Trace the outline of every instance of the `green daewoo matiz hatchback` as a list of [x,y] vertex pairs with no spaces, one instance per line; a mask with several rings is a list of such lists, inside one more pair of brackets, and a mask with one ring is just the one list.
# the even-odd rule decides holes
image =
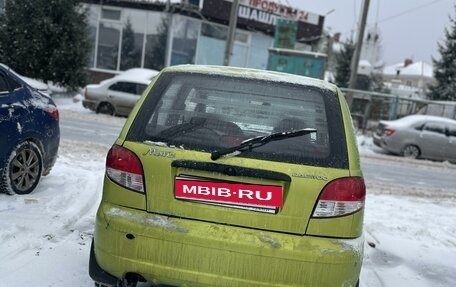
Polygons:
[[139,282],[177,286],[354,286],[358,285],[363,253],[362,227],[365,196],[365,190],[354,133],[348,107],[339,89],[335,86],[319,80],[283,73],[228,67],[184,65],[166,68],[153,80],[133,110],[117,140],[108,153],[102,200],[97,212],[94,239],[91,250],[89,273],[97,286],[134,286]]

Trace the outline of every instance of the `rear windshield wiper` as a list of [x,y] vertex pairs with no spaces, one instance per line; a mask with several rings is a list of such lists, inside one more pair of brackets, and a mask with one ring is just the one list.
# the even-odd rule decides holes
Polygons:
[[317,130],[313,128],[307,128],[303,129],[295,130],[285,132],[281,132],[273,133],[269,135],[265,136],[259,136],[248,139],[243,141],[239,145],[212,152],[211,157],[212,160],[218,160],[221,156],[229,154],[235,152],[240,152],[249,151],[253,149],[264,145],[272,141],[276,141],[281,140],[288,138],[296,137],[306,135],[312,133],[317,132]]

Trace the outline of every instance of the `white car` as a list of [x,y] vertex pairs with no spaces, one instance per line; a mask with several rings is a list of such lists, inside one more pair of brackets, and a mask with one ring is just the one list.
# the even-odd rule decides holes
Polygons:
[[155,70],[138,68],[133,68],[122,73],[112,78],[103,81],[98,84],[93,84],[87,85],[84,89],[84,98],[82,102],[83,106],[97,113],[113,115],[128,116],[144,90],[152,80],[159,72]]

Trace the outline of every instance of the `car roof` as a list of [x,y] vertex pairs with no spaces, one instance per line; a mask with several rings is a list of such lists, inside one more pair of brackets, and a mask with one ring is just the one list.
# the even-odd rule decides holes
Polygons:
[[178,65],[176,66],[171,66],[164,69],[163,72],[197,73],[211,75],[219,75],[233,77],[240,77],[248,79],[254,79],[289,83],[315,87],[328,90],[335,92],[337,91],[337,87],[331,83],[318,79],[298,75],[273,71],[227,66],[205,65]]
[[137,81],[143,82],[146,81],[149,83],[151,79],[159,73],[159,71],[150,69],[138,68],[132,68],[115,76],[114,78],[117,79],[123,79]]
[[[454,124],[456,124],[456,120],[453,120],[448,118],[430,115],[411,115],[395,120],[394,122],[400,122],[404,124],[411,124],[415,123],[419,121],[436,121]],[[382,121],[387,123],[389,122],[393,122],[394,121]]]
[[147,85],[150,83],[152,78],[159,74],[159,71],[150,69],[140,68],[132,68],[110,78],[104,80],[97,84],[90,84],[87,86],[100,86],[109,85],[115,82],[120,81],[125,81]]

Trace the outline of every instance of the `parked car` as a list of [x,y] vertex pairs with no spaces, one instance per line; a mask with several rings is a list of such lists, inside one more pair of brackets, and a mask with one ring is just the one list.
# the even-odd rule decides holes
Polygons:
[[128,116],[134,106],[139,99],[141,94],[154,77],[158,74],[158,71],[149,69],[133,68],[122,73],[112,78],[103,81],[98,84],[93,84],[87,85],[84,89],[84,98],[82,102],[83,106],[98,113],[113,115]]
[[400,155],[411,158],[423,158],[435,160],[448,160],[456,163],[456,121],[447,118],[425,115],[412,115],[391,121],[380,121],[373,135],[374,144],[391,153]]
[[269,71],[228,67],[185,65],[165,68],[150,85],[139,101],[107,156],[102,200],[97,213],[94,237],[91,250],[89,273],[98,286],[135,286],[137,281],[181,286],[357,286],[363,255],[362,225],[364,209],[365,189],[354,132],[348,107],[339,88],[329,83],[300,76]]
[[41,176],[49,173],[56,160],[60,137],[59,122],[59,114],[56,106],[50,97],[31,87],[7,66],[0,64],[0,128],[1,132],[0,143],[0,192],[5,192],[11,194],[27,194],[33,191],[39,182]]

